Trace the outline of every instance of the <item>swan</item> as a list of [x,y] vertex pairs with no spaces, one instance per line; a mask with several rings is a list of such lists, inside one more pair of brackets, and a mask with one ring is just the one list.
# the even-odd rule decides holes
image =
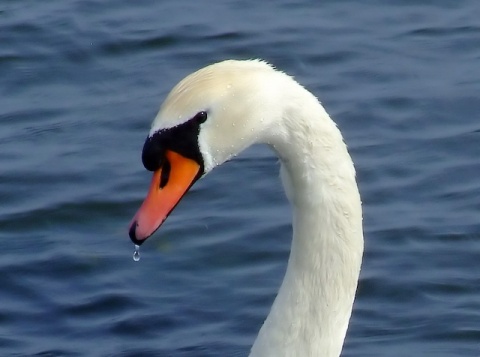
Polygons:
[[205,67],[185,77],[169,93],[153,122],[142,151],[142,160],[146,169],[154,173],[147,196],[130,224],[129,235],[134,244],[140,245],[157,230],[191,186],[200,178],[254,143],[267,143],[278,156],[281,163],[280,176],[293,212],[293,238],[285,276],[271,309],[259,332],[250,352],[250,357],[338,357],[341,352],[351,315],[360,272],[363,250],[362,210],[353,163],[339,130],[316,97],[288,75],[261,60],[226,60]]

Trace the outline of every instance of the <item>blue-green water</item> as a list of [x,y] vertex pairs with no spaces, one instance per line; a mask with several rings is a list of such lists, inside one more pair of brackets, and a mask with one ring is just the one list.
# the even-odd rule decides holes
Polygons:
[[290,211],[278,179],[278,161],[268,149],[256,146],[196,184],[156,235],[142,246],[140,263],[132,261],[133,246],[127,236],[127,225],[145,195],[151,175],[141,165],[140,152],[151,121],[169,89],[186,74],[215,61],[228,58],[264,58],[295,77],[318,96],[342,130],[356,164],[364,204],[366,251],[358,294],[343,356],[433,356],[480,356],[480,76],[480,2],[475,0],[397,1],[395,5],[380,1],[196,1],[62,1],[4,0],[0,5],[0,236],[3,243],[0,264],[0,356],[246,356],[275,295],[285,269],[291,236]]

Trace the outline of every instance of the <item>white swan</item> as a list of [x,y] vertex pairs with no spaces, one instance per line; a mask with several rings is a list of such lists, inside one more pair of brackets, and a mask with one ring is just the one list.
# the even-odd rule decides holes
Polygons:
[[362,260],[363,240],[361,203],[355,177],[355,170],[339,130],[316,98],[292,78],[262,61],[236,61],[230,60],[208,66],[188,76],[175,86],[166,99],[153,123],[143,149],[142,160],[147,169],[155,172],[147,197],[131,223],[129,235],[136,244],[141,244],[158,228],[192,184],[199,178],[254,143],[265,143],[271,146],[281,160],[281,176],[287,196],[293,207],[293,227],[294,233],[288,265],[284,279],[270,312],[257,337],[250,353],[251,357],[305,357],[316,356],[331,357],[340,355],[350,318]]

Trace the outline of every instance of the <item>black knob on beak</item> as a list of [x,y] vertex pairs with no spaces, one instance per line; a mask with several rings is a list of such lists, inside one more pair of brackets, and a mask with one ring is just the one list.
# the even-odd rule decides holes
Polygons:
[[159,169],[163,164],[165,157],[165,151],[162,147],[156,135],[147,138],[144,145],[142,153],[142,161],[145,168],[150,171],[155,171]]

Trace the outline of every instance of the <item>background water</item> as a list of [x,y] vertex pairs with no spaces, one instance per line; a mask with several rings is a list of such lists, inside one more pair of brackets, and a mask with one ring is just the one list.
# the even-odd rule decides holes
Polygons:
[[358,294],[343,356],[480,356],[480,68],[480,4],[477,0],[385,1],[229,1],[145,0],[65,1],[3,0],[0,7],[0,238],[3,244],[0,260],[0,356],[246,356],[274,298],[284,272],[290,244],[290,212],[277,175],[278,163],[270,150],[256,146],[196,184],[156,236],[142,246],[140,263],[132,262],[133,247],[127,236],[127,225],[145,195],[151,177],[139,161],[143,141],[160,104],[172,86],[185,75],[212,62],[228,58],[264,58],[295,77],[320,98],[344,134],[357,167],[359,183],[364,202],[366,251]]

